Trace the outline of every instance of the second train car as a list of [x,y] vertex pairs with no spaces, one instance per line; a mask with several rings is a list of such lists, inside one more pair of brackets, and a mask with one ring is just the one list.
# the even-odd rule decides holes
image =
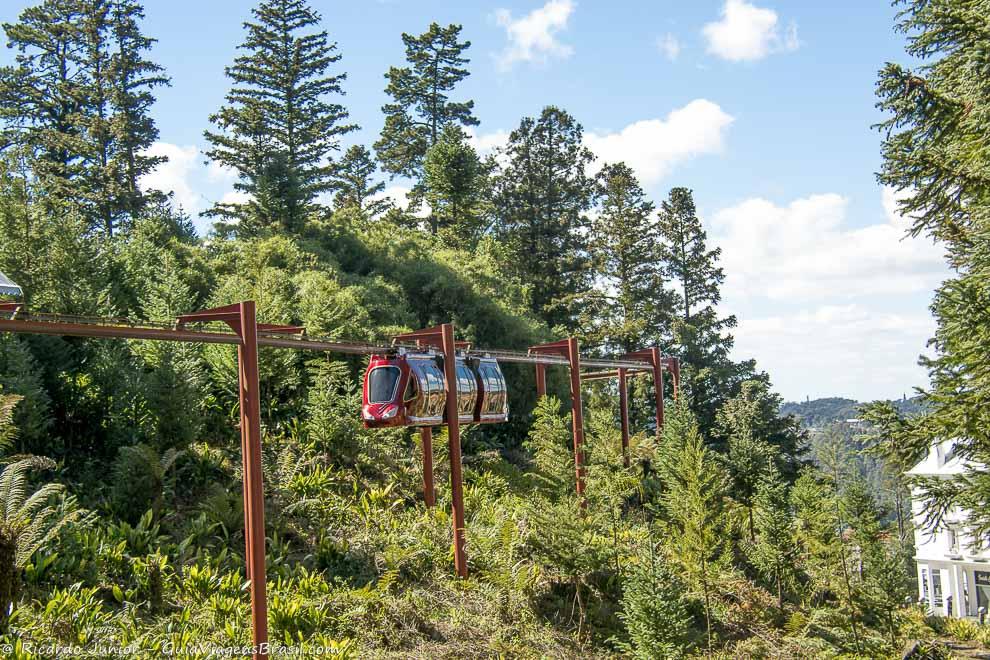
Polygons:
[[[405,426],[437,426],[445,423],[446,387],[442,356],[431,352],[413,352],[401,349],[392,354],[372,356],[364,378],[362,417],[365,426],[371,428]],[[506,381],[496,360],[489,357],[457,357],[456,362],[459,422],[467,424],[505,422],[508,418],[508,403]]]

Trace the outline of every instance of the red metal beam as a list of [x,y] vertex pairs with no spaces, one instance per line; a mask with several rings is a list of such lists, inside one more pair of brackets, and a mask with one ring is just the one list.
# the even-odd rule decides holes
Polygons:
[[570,362],[573,437],[576,481],[576,492],[584,505],[585,477],[583,448],[584,440],[584,427],[580,371],[580,358],[578,340],[574,337],[567,339],[567,356]]
[[542,364],[535,364],[536,376],[536,385],[538,400],[546,395],[546,365]]
[[453,515],[453,532],[455,569],[459,577],[466,578],[468,574],[467,561],[465,550],[465,521],[462,484],[462,465],[459,426],[459,416],[457,391],[456,352],[454,337],[454,329],[452,324],[442,324],[442,339],[444,358],[444,367],[447,386],[446,416],[447,420],[451,477],[451,492]]
[[281,334],[296,334],[301,335],[305,334],[305,328],[300,326],[273,324],[258,324],[257,327],[259,332]]
[[[442,325],[407,333],[399,334],[394,337],[394,341],[409,341],[414,343],[418,346],[431,346],[443,351],[442,328],[445,326]],[[465,341],[454,341],[455,349],[461,349],[465,350],[470,347],[470,343]]]
[[261,452],[260,395],[256,310],[254,301],[240,302],[238,320],[218,319],[236,325],[241,334],[242,344],[238,346],[243,476],[243,493],[245,508],[245,536],[247,575],[250,585],[254,658],[261,658],[264,654],[259,650],[268,643],[266,585],[266,556],[263,481]]
[[665,357],[663,360],[663,367],[672,375],[673,383],[673,398],[676,402],[679,398],[680,384],[680,362],[678,358],[672,357]]
[[423,488],[424,500],[427,507],[431,507],[435,506],[435,492],[434,479],[433,456],[432,431],[432,427],[421,427],[419,431],[422,447],[423,473]]
[[620,420],[622,445],[623,461],[624,465],[627,469],[630,465],[629,454],[629,441],[630,437],[628,407],[627,386],[626,369],[618,369],[618,376],[619,397],[620,413]]

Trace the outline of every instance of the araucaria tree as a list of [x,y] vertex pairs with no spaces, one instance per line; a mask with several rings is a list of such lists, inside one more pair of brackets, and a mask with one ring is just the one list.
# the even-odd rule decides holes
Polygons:
[[599,204],[597,217],[592,221],[589,247],[596,279],[605,286],[598,287],[584,325],[593,342],[612,351],[629,352],[646,345],[660,345],[663,340],[669,339],[669,317],[674,311],[674,299],[664,284],[657,231],[654,221],[654,205],[647,198],[631,168],[624,163],[605,165],[598,176]]
[[349,115],[343,106],[331,99],[343,94],[344,73],[330,73],[341,57],[325,31],[317,31],[321,16],[302,0],[266,0],[252,11],[256,21],[243,24],[248,36],[241,47],[245,51],[225,73],[235,84],[226,97],[227,103],[210,118],[216,129],[204,132],[212,148],[205,154],[217,164],[237,171],[236,190],[244,195],[243,201],[217,203],[207,214],[235,227],[236,234],[248,236],[270,231],[300,232],[319,194],[333,189],[335,165],[330,155],[339,148],[339,137],[356,127],[345,123]]
[[712,595],[719,573],[725,562],[728,539],[728,477],[705,447],[696,422],[688,409],[682,405],[677,407],[665,426],[660,471],[667,488],[661,500],[673,533],[678,560],[693,586],[701,597],[705,613],[708,647],[712,646]]
[[17,144],[28,156],[37,185],[45,191],[45,198],[74,204],[75,210],[84,214],[91,228],[111,235],[145,209],[145,196],[140,188],[140,178],[166,159],[146,152],[159,135],[150,114],[153,88],[169,83],[161,67],[145,57],[154,41],[141,33],[140,23],[144,16],[142,5],[132,0],[93,0],[89,2],[50,0],[24,11],[16,24],[4,24],[9,46],[17,50],[16,65],[0,68],[0,119],[5,124],[0,135],[0,148]]
[[338,165],[336,174],[334,204],[337,209],[350,207],[358,209],[369,217],[375,217],[387,211],[392,206],[388,199],[380,197],[386,187],[383,181],[375,182],[373,176],[377,168],[368,149],[362,145],[353,145],[345,153]]
[[515,274],[532,286],[531,310],[550,326],[570,330],[577,326],[580,306],[590,287],[591,272],[586,240],[587,214],[593,202],[593,186],[585,170],[595,157],[582,143],[583,130],[580,124],[564,110],[548,105],[537,119],[526,117],[510,135],[505,151],[507,163],[497,178],[495,200],[498,235],[509,249]]
[[488,209],[490,205],[487,197],[490,168],[483,163],[475,150],[467,141],[467,136],[458,125],[448,125],[441,134],[437,142],[428,150],[425,161],[423,187],[426,200],[430,207],[429,225],[432,233],[440,235],[447,243],[468,246],[473,246],[487,228]]
[[385,75],[388,82],[385,92],[393,99],[382,107],[386,119],[380,138],[374,145],[384,171],[421,181],[423,164],[427,152],[438,140],[444,128],[450,124],[469,126],[479,123],[472,113],[474,104],[473,100],[453,101],[449,96],[459,82],[470,74],[465,66],[470,60],[463,55],[471,45],[470,41],[459,41],[461,26],[452,24],[445,27],[433,22],[427,31],[418,37],[402,33],[408,67],[392,67]]
[[[924,396],[928,413],[903,437],[921,453],[934,441],[949,438],[956,440],[959,454],[982,464],[990,463],[990,373],[986,368],[987,347],[990,343],[990,132],[986,127],[990,101],[986,85],[990,54],[987,49],[987,4],[983,2],[953,2],[946,0],[906,0],[902,5],[898,30],[910,35],[908,55],[921,64],[914,70],[890,62],[881,70],[877,85],[878,105],[889,117],[881,126],[885,138],[880,182],[901,192],[900,212],[913,220],[912,235],[926,234],[941,243],[956,275],[938,288],[932,308],[937,322],[934,343],[938,356],[926,362],[932,383]],[[983,540],[990,538],[990,473],[975,470],[964,480],[931,482],[928,489],[938,507],[928,507],[933,513],[958,504],[970,513],[968,521]]]
[[691,191],[685,188],[673,188],[663,203],[659,214],[660,256],[664,264],[665,272],[677,299],[677,312],[673,322],[674,343],[681,347],[682,377],[691,407],[703,431],[707,432],[712,429],[716,411],[727,397],[731,396],[732,382],[738,369],[728,357],[734,341],[728,331],[736,325],[736,316],[720,316],[716,307],[721,299],[721,287],[726,275],[718,264],[721,248],[708,249],[706,233],[697,214]]

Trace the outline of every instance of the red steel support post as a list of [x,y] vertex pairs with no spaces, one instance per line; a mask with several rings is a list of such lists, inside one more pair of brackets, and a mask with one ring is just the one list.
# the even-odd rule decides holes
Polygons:
[[538,399],[546,395],[546,365],[542,364],[535,364],[536,376],[536,386]]
[[254,658],[259,658],[266,654],[261,646],[267,646],[266,560],[263,484],[262,479],[259,376],[256,311],[254,300],[240,303],[240,332],[242,341],[238,348],[240,404],[243,466],[243,491],[245,515],[245,533],[247,576],[250,583]]
[[572,417],[574,452],[576,480],[576,490],[579,497],[583,498],[585,488],[584,477],[584,462],[583,449],[584,439],[583,416],[581,389],[580,360],[578,340],[572,337],[568,339],[568,358],[570,363],[572,409]]
[[619,401],[620,409],[620,417],[622,441],[623,460],[624,466],[628,468],[630,463],[629,456],[629,422],[628,407],[627,386],[626,369],[620,368],[618,372]]
[[650,350],[654,376],[656,408],[656,433],[658,438],[662,437],[662,432],[664,424],[664,395],[663,374],[661,353],[659,348],[654,347]]
[[423,485],[424,499],[427,507],[431,507],[435,506],[435,495],[434,480],[433,457],[432,432],[432,427],[422,427],[419,429],[423,455]]
[[455,569],[459,577],[466,578],[468,573],[465,549],[465,521],[462,484],[462,466],[459,430],[459,418],[457,388],[456,351],[453,324],[443,324],[441,328],[445,375],[448,386],[447,392],[446,411],[448,429],[449,451],[451,479],[451,494],[453,514],[453,532]]

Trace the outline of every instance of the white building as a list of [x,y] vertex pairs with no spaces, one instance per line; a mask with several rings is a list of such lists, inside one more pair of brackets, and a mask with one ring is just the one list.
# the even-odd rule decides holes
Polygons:
[[[918,575],[919,598],[928,604],[930,611],[941,615],[959,617],[977,617],[981,607],[990,610],[990,549],[975,539],[967,527],[965,510],[954,509],[947,514],[943,523],[937,530],[925,530],[924,525],[926,504],[916,489],[911,500],[915,531],[916,560]],[[926,458],[909,471],[907,475],[951,479],[967,471],[972,465],[953,454],[953,442],[947,441],[932,448]]]

